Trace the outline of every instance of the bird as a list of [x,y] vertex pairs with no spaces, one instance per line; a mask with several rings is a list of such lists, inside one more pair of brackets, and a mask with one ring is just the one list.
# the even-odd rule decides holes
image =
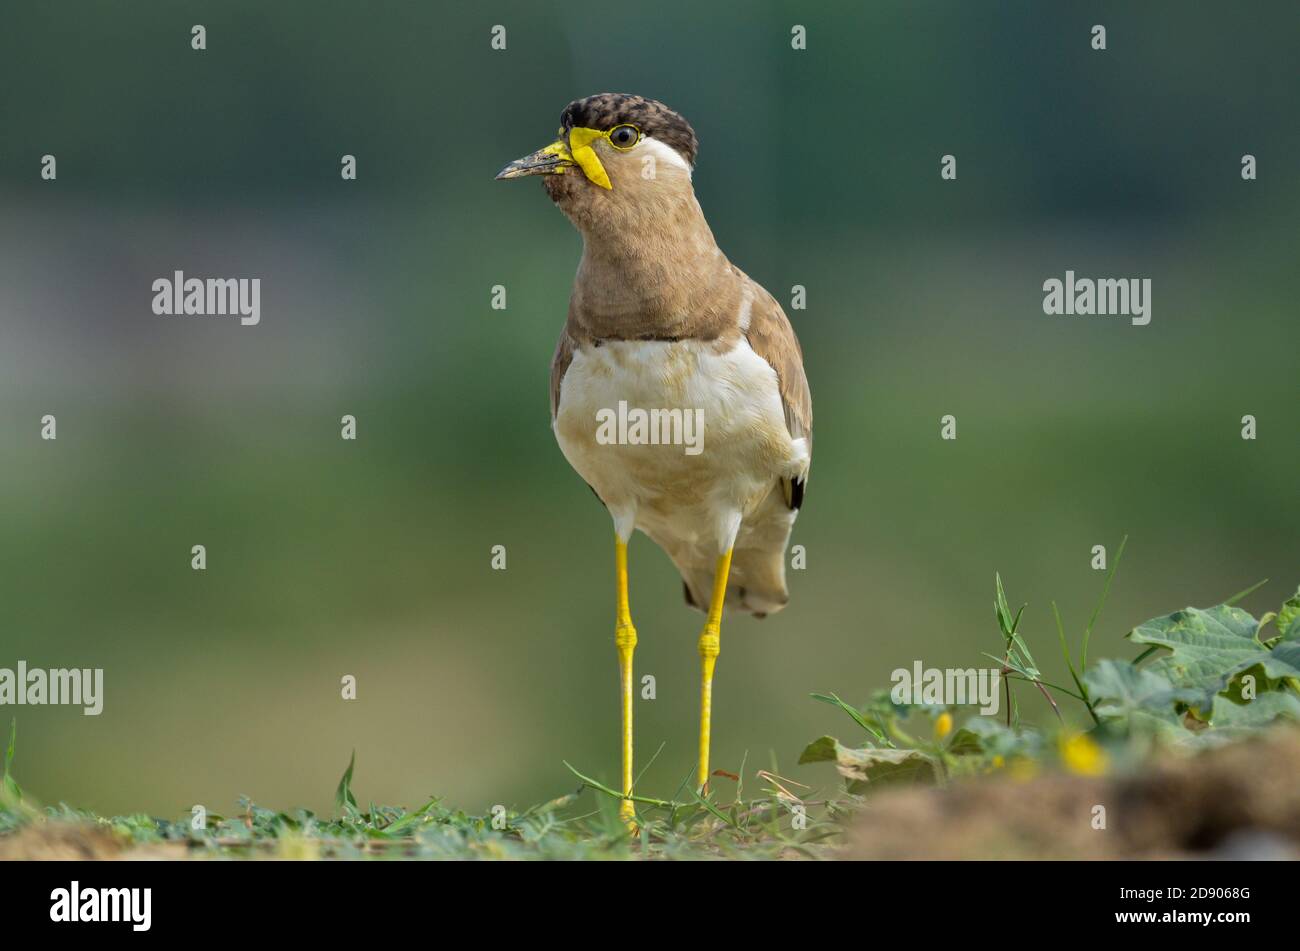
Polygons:
[[805,494],[811,462],[812,402],[800,344],[779,302],[723,254],[695,196],[693,178],[699,144],[690,122],[661,102],[634,94],[602,93],[574,100],[562,110],[556,141],[501,168],[498,181],[539,176],[549,197],[581,234],[583,247],[549,377],[552,430],[567,461],[593,490],[612,518],[615,538],[615,640],[620,672],[622,783],[619,816],[633,831],[637,828],[633,783],[633,656],[637,640],[628,597],[628,544],[638,529],[667,553],[682,577],[686,603],[707,615],[697,643],[701,667],[697,791],[708,794],[713,687],[724,608],[763,617],[786,606],[785,552]]

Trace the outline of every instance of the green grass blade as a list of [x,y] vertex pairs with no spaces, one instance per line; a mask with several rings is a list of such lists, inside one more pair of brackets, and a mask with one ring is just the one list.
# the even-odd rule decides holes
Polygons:
[[995,572],[995,614],[1004,637],[1009,640],[1014,629],[1000,573]]
[[1227,606],[1233,606],[1238,602],[1261,588],[1270,580],[1266,578],[1237,593],[1222,603]]
[[627,799],[635,802],[666,809],[677,809],[689,804],[676,802],[637,795],[625,795],[583,774],[566,761],[562,761],[566,767],[585,785],[614,798],[620,800]]
[[355,751],[353,749],[349,764],[338,784],[335,795],[335,806],[338,811],[345,811],[349,806],[352,810],[357,810],[357,801],[351,789],[351,785],[355,763]]
[[1121,541],[1106,578],[1101,596],[1092,614],[1085,630],[1081,647],[1081,658],[1079,666],[1080,671],[1087,669],[1087,654],[1090,637],[1096,621],[1107,599],[1110,587],[1118,568],[1128,540],[1127,533]]
[[891,746],[893,745],[883,733],[869,724],[861,715],[858,710],[845,702],[834,693],[827,695],[814,693],[809,695],[814,699],[838,707],[851,717],[858,725],[882,743]]

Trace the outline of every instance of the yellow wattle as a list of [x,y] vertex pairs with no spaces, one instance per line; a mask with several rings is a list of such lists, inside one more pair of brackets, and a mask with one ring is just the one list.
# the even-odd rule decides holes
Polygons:
[[609,190],[613,188],[607,173],[591,145],[597,139],[607,137],[608,133],[588,128],[576,127],[570,130],[569,146],[573,159],[581,168],[588,179],[599,186]]

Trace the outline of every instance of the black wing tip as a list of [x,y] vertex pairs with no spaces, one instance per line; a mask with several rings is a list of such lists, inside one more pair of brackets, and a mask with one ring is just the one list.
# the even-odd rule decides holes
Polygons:
[[789,509],[796,511],[800,510],[803,502],[805,490],[805,480],[797,478],[791,481],[791,486],[789,502]]

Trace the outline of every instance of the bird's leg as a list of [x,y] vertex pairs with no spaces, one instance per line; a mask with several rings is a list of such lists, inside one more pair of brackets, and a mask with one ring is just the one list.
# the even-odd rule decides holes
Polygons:
[[702,664],[701,706],[700,727],[698,783],[702,795],[706,792],[709,776],[709,759],[712,697],[712,683],[716,659],[720,651],[720,627],[733,549],[729,549],[717,559],[712,598],[706,622],[698,643]]
[[[616,568],[617,588],[615,641],[619,657],[621,687],[622,789],[624,796],[631,795],[633,780],[633,653],[638,638],[631,619],[628,596],[627,543],[616,535]],[[635,828],[635,813],[633,801],[625,798],[620,802],[619,815],[631,828]]]

